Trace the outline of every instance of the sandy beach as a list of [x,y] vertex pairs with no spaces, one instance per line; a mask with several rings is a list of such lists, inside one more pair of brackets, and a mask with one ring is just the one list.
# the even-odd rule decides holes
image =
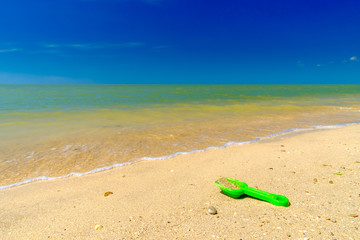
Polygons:
[[[360,235],[360,167],[360,124],[343,127],[296,132],[265,139],[252,143],[179,156],[169,159],[141,162],[90,175],[50,181],[41,181],[6,189],[0,190],[0,239],[358,239]],[[288,197],[291,203],[290,207],[280,207],[248,197],[233,199],[223,194],[213,183],[217,179],[224,176],[238,179],[253,187]],[[217,215],[208,214],[208,209],[211,205],[217,209]]]

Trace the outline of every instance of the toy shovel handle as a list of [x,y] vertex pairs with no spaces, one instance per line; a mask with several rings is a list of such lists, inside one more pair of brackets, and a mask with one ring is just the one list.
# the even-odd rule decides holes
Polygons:
[[269,193],[264,191],[249,187],[244,188],[244,192],[245,194],[271,203],[274,205],[279,206],[283,206],[287,207],[289,204],[289,200],[285,196],[274,194]]

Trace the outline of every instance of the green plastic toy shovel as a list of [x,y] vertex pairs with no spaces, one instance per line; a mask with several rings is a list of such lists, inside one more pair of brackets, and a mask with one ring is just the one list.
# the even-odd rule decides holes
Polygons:
[[235,179],[225,177],[217,179],[214,183],[216,185],[227,195],[234,198],[238,198],[242,195],[245,194],[249,196],[269,202],[277,206],[283,206],[288,207],[289,205],[289,201],[286,197],[281,195],[273,194],[253,188],[250,187],[245,183]]

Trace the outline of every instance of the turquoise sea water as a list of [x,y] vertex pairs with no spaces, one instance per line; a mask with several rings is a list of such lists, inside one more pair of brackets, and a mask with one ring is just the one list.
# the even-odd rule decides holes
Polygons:
[[[210,104],[221,105],[239,103],[249,103],[265,101],[269,104],[282,104],[286,103],[303,105],[311,103],[316,100],[315,104],[321,103],[330,105],[355,104],[359,102],[360,92],[360,85],[0,85],[0,109],[1,113],[19,112],[28,111],[44,111],[49,112],[79,110],[106,109],[125,109],[151,107],[160,105],[183,104]],[[338,101],[340,96],[342,101]]]
[[303,128],[318,125],[328,125],[358,122],[360,118],[360,85],[0,85],[0,168],[1,174],[0,187],[43,176],[50,177],[64,176],[72,172],[82,173],[96,169],[150,157],[154,158],[173,154],[177,152],[187,152],[212,146],[221,146],[229,142],[241,142],[293,128]]

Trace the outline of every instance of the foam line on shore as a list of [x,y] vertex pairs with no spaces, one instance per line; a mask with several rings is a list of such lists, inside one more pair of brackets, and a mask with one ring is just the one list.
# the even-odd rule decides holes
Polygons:
[[0,190],[3,189],[14,187],[37,181],[44,180],[53,180],[65,178],[73,176],[81,176],[99,172],[136,163],[140,161],[150,161],[166,159],[172,158],[181,155],[191,154],[195,153],[202,152],[213,149],[221,149],[225,148],[229,146],[237,145],[241,145],[253,143],[263,139],[270,138],[297,131],[307,131],[315,129],[319,129],[336,128],[343,127],[351,125],[360,124],[360,122],[354,122],[352,123],[339,124],[329,125],[317,125],[305,128],[291,128],[284,131],[279,132],[271,134],[261,137],[257,137],[254,139],[248,141],[236,142],[231,141],[223,145],[218,147],[212,146],[202,149],[185,152],[178,152],[171,154],[163,156],[157,157],[143,157],[132,162],[118,163],[108,166],[93,169],[89,171],[81,173],[77,172],[72,172],[66,175],[62,176],[54,177],[42,176],[25,180],[24,181],[15,183],[10,185],[0,186]]
[[157,157],[144,157],[139,160],[158,160],[172,158],[179,155],[183,155],[206,151],[212,149],[220,149],[225,148],[229,146],[236,145],[242,145],[251,143],[256,142],[260,140],[277,136],[297,131],[307,131],[315,129],[321,129],[334,128],[343,127],[356,124],[360,124],[360,122],[356,122],[354,123],[339,124],[329,125],[316,125],[311,127],[305,128],[291,128],[284,131],[278,132],[261,137],[256,137],[255,139],[247,141],[239,142],[234,142],[232,141],[225,144],[221,146],[215,147],[213,146],[198,150],[195,150],[187,152],[178,152],[168,155]]
[[72,172],[66,175],[62,176],[54,177],[42,176],[30,179],[24,180],[24,181],[8,185],[2,186],[0,186],[0,189],[3,189],[17,186],[33,182],[41,180],[53,180],[65,178],[73,176],[81,176],[99,172],[112,169],[112,168],[119,167],[135,163],[136,161],[134,162],[116,163],[116,164],[109,166],[98,168],[93,169],[87,172],[82,173],[76,172]]

